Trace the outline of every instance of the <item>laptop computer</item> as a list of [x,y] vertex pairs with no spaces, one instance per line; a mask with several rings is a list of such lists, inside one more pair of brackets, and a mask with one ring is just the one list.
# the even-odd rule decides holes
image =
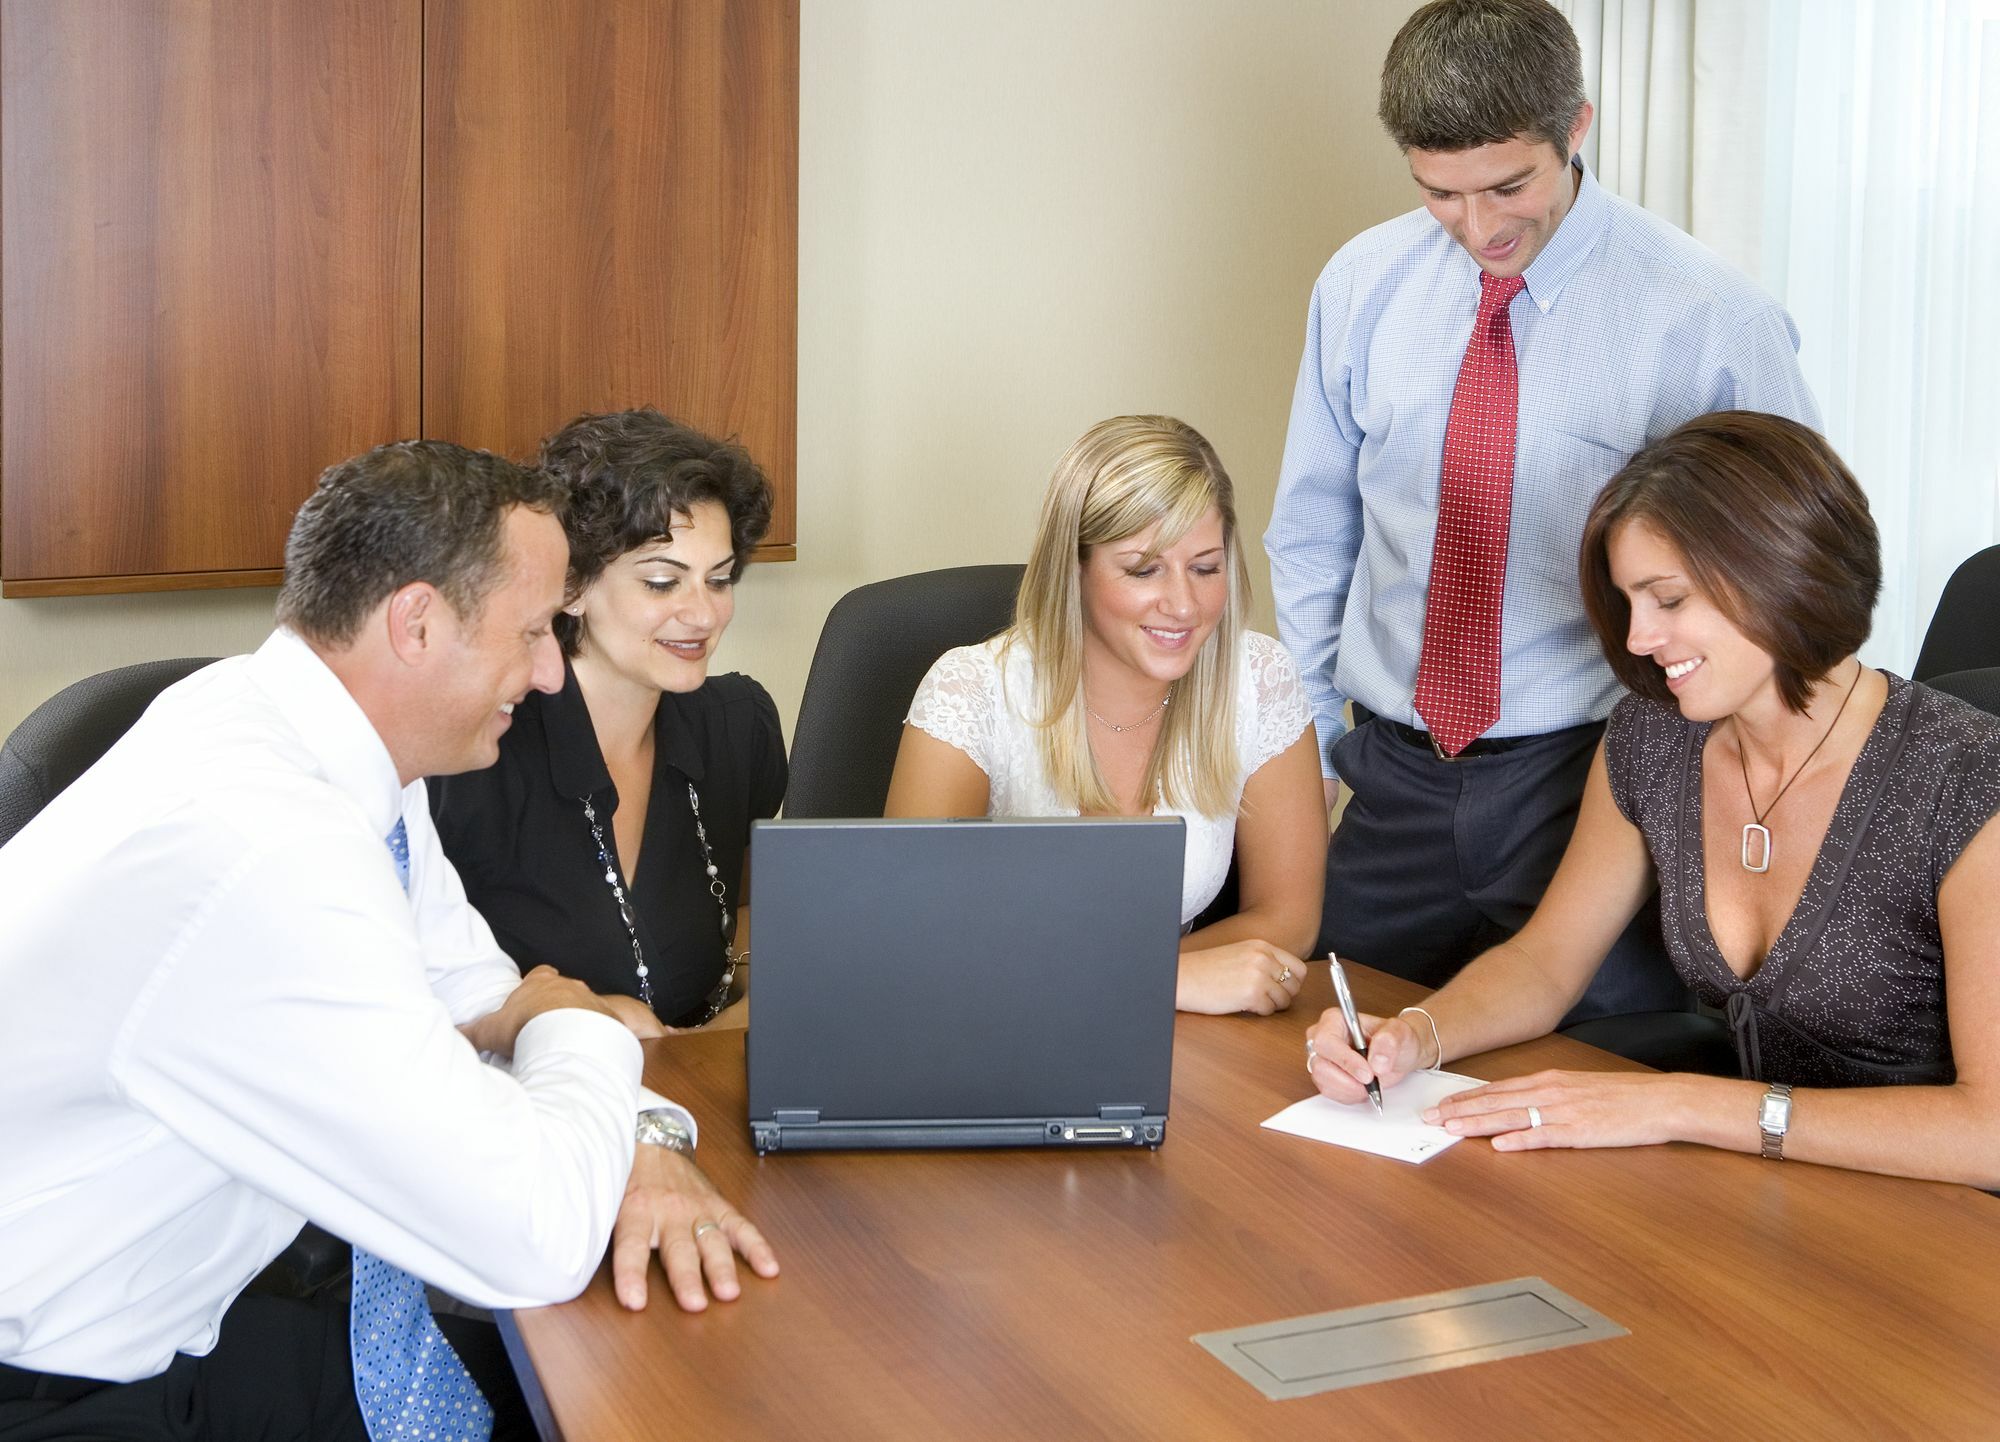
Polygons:
[[752,829],[755,973],[751,1028],[746,1039],[749,1121],[757,1152],[847,1148],[968,1148],[1014,1146],[1159,1146],[1166,1132],[1174,1026],[1184,828],[1179,818],[757,821]]

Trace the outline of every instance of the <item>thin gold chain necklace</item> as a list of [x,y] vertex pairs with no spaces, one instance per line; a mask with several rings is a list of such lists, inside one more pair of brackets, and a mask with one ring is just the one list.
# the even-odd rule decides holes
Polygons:
[[1135,730],[1149,723],[1167,709],[1172,697],[1173,689],[1171,686],[1155,707],[1137,721],[1121,725],[1108,720],[1091,708],[1086,700],[1083,706],[1088,716],[1115,733],[1122,733]]

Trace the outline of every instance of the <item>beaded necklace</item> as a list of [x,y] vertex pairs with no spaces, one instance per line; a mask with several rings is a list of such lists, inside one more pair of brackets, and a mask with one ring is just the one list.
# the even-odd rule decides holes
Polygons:
[[[738,965],[748,957],[738,955],[732,947],[736,921],[728,906],[726,888],[720,876],[701,817],[698,794],[692,782],[687,783],[687,792],[697,837],[703,856],[709,888],[718,905],[725,966],[717,983],[706,999],[707,1010],[696,1026],[712,1021],[726,1006]],[[641,999],[650,1007],[654,1004],[649,969],[636,929],[636,923],[622,880],[591,801],[586,794],[581,803],[596,846],[598,860],[630,940]]]

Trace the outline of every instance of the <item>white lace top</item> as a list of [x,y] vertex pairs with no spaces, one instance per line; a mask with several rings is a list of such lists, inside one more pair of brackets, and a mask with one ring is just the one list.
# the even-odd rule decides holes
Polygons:
[[[1043,769],[1033,730],[1023,714],[1034,698],[1032,666],[1024,646],[1011,647],[1002,666],[1001,637],[980,645],[951,649],[934,664],[916,691],[906,721],[967,754],[990,779],[989,816],[1075,816],[1078,808],[1060,803]],[[1235,724],[1240,767],[1232,792],[1239,802],[1247,778],[1297,740],[1311,720],[1295,662],[1276,639],[1248,630],[1240,637]],[[1155,815],[1181,815],[1187,825],[1181,922],[1190,923],[1217,895],[1226,877],[1234,842],[1236,807],[1219,816],[1196,815],[1158,805]]]

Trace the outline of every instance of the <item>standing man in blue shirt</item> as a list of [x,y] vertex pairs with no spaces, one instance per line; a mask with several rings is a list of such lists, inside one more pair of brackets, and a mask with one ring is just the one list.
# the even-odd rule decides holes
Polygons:
[[[1819,425],[1796,360],[1797,331],[1780,306],[1684,233],[1602,189],[1576,156],[1594,115],[1583,93],[1579,46],[1565,18],[1544,0],[1434,0],[1404,24],[1385,59],[1379,115],[1407,160],[1424,207],[1361,233],[1338,251],[1315,284],[1268,546],[1281,635],[1299,663],[1315,714],[1329,807],[1340,777],[1354,791],[1330,849],[1320,947],[1435,987],[1472,956],[1513,936],[1541,899],[1567,841],[1615,686],[1583,613],[1576,568],[1582,525],[1593,496],[1639,447],[1705,411],[1754,408]],[[1572,1014],[1572,1020],[1683,1004],[1649,907],[1620,941]]]

